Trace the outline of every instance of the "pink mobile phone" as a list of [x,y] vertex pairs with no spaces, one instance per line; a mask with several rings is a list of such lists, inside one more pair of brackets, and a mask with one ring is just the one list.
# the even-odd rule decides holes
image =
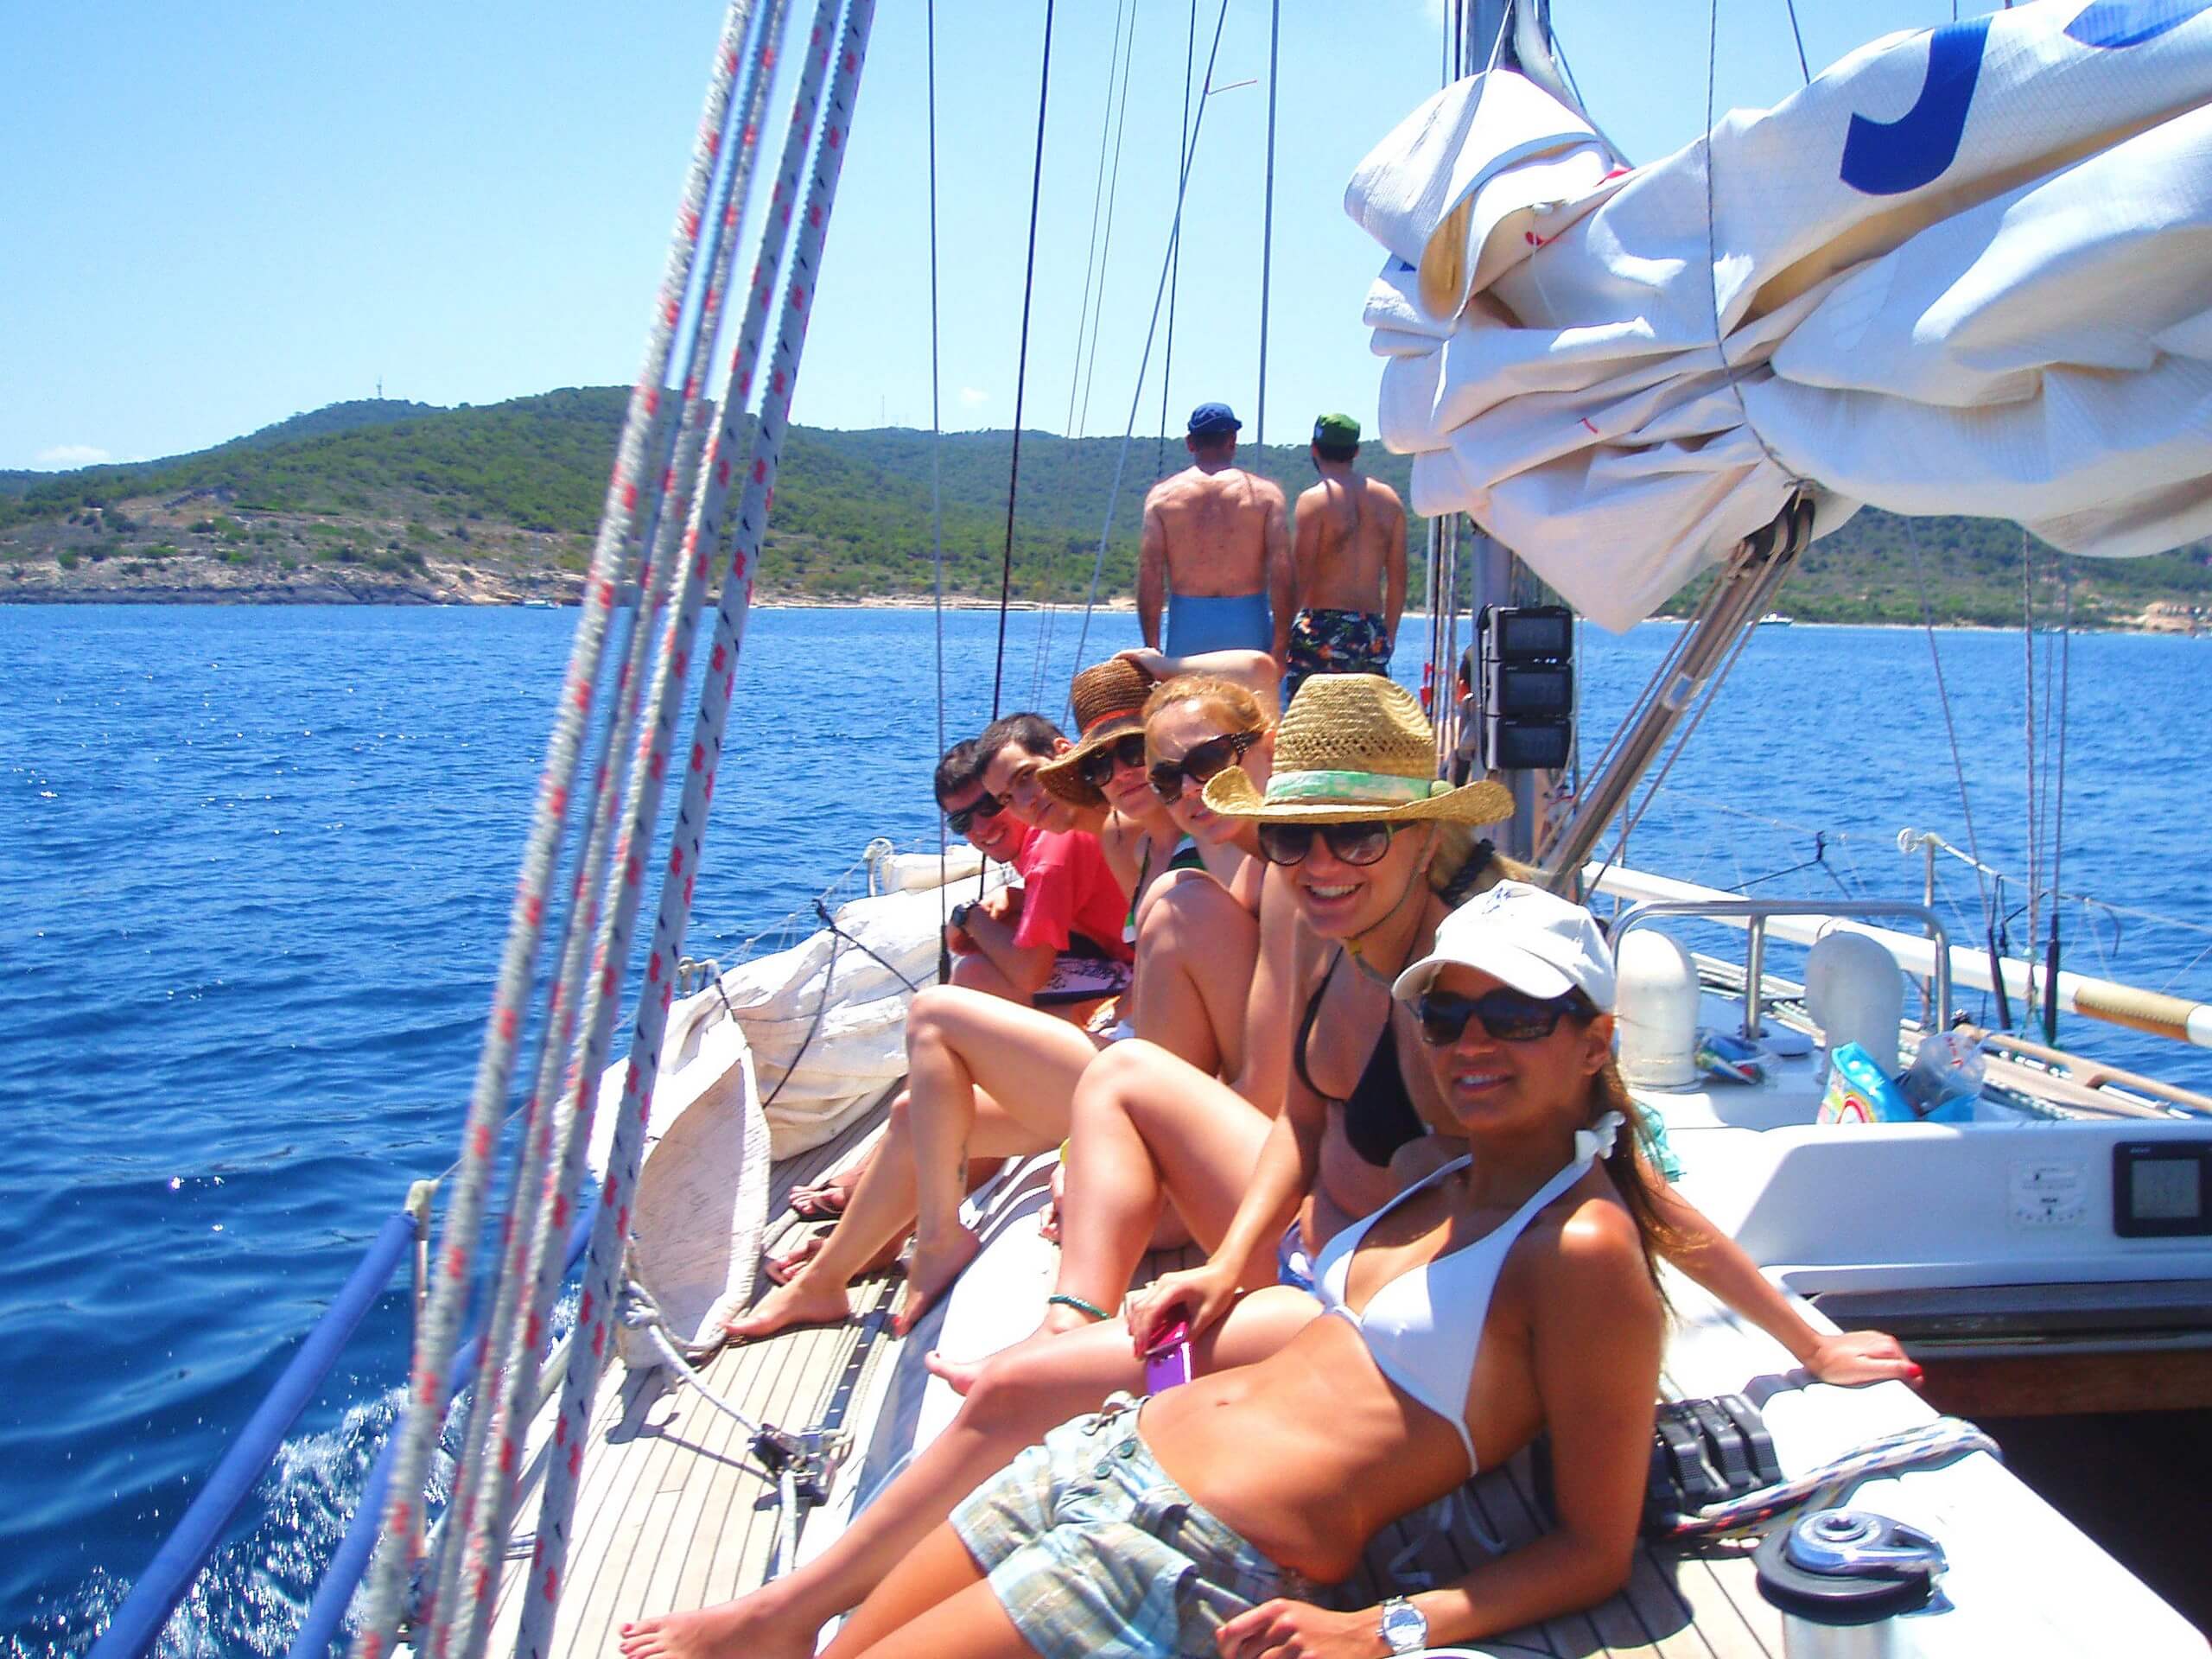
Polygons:
[[1163,1329],[1146,1355],[1145,1368],[1147,1392],[1155,1394],[1190,1381],[1192,1376],[1188,1323],[1179,1319]]

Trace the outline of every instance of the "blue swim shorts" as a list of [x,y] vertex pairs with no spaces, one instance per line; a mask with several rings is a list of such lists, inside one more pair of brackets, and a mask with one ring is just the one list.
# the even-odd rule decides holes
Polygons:
[[1318,1283],[1311,1255],[1305,1247],[1301,1223],[1294,1217],[1279,1241],[1277,1254],[1277,1283],[1318,1296]]
[[1270,651],[1273,645],[1273,622],[1268,594],[1264,591],[1238,595],[1193,595],[1170,594],[1167,608],[1166,646],[1168,656],[1185,657],[1233,648]]
[[1308,1592],[1299,1575],[1276,1566],[1186,1494],[1160,1466],[1137,1432],[1135,1412],[1117,1395],[1105,1411],[1057,1427],[962,1503],[950,1522],[1025,1642],[1045,1659],[1160,1659],[1160,1656],[1214,1654],[1214,1632],[1226,1620],[1274,1597]]

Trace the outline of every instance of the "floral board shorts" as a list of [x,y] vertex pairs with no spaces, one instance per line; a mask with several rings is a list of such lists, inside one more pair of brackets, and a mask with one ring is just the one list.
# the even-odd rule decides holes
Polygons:
[[1214,1633],[1226,1620],[1272,1598],[1307,1592],[1299,1575],[1275,1565],[1187,1495],[1158,1465],[1137,1431],[1137,1413],[1117,1394],[1100,1414],[1074,1420],[1049,1432],[1043,1445],[1030,1446],[956,1509],[950,1522],[1025,1642],[1046,1659],[1162,1659],[1166,1656],[1214,1656]]
[[1300,610],[1293,620],[1287,648],[1287,671],[1283,687],[1286,702],[1312,674],[1354,672],[1388,675],[1391,651],[1382,617],[1376,613],[1332,609]]

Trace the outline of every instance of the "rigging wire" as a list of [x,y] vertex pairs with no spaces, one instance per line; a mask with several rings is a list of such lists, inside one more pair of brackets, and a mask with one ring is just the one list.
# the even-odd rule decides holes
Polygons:
[[[1118,175],[1123,148],[1128,95],[1133,79],[1133,58],[1137,7],[1136,0],[1131,0],[1130,25],[1123,51],[1121,96],[1116,118],[1113,160],[1108,190],[1105,230],[1101,246],[1100,263],[1102,285],[1108,265],[1118,200]],[[1103,327],[1103,293],[1101,308],[1093,311],[1089,349],[1085,356],[1082,400],[1075,420],[1077,432],[1088,428],[1088,410],[1094,382],[1096,354]]]
[[[941,486],[941,377],[935,29],[935,0],[927,0],[925,10],[929,274],[930,298],[931,445],[931,464],[937,754],[945,754],[944,581]],[[938,982],[950,982],[948,865],[950,831],[940,804],[938,817],[939,881]]]
[[[1117,0],[1113,49],[1109,55],[1106,95],[1103,107],[1098,164],[1094,183],[1094,200],[1087,249],[1084,283],[1079,309],[1077,334],[1077,359],[1071,373],[1064,431],[1072,439],[1078,384],[1081,378],[1081,351],[1090,317],[1094,276],[1098,271],[1097,260],[1102,209],[1103,205],[1109,138],[1115,111],[1115,88],[1122,55],[1123,16],[1127,8],[1126,0]],[[1134,18],[1131,15],[1129,35],[1134,36]]]
[[1936,639],[1921,550],[1910,516],[1901,516],[1912,557],[1923,620],[1923,627],[1942,709],[1972,861],[1976,872],[1986,929],[1993,919],[1993,902],[1986,875],[1986,867],[1981,860],[1955,722]]
[[1254,441],[1255,448],[1264,445],[1272,246],[1272,232],[1275,164],[1281,0],[1272,0],[1271,7],[1261,299],[1257,400]]
[[[1175,316],[1179,290],[1179,227],[1182,190],[1187,184],[1191,155],[1195,147],[1195,134],[1191,110],[1198,0],[1191,0],[1187,30],[1183,110],[1178,139],[1181,152],[1176,224],[1170,240],[1166,337],[1163,358],[1160,434],[1156,449],[1154,477],[1166,475],[1166,450]],[[1200,98],[1198,120],[1202,123],[1206,99]],[[1211,62],[1210,58],[1206,84],[1211,85]]]
[[[1794,0],[1785,0],[1792,35],[1804,83],[1808,86],[1811,80],[1808,64]],[[1954,0],[1954,21],[1956,21],[1956,0]]]
[[[2024,526],[2021,531],[2020,561],[2022,582],[2024,671],[2023,730],[2024,757],[2024,796],[2027,868],[2026,937],[2031,952],[2038,927],[2043,862],[2038,765],[2032,542]],[[2037,1000],[2032,969],[2028,977],[2026,1002],[2031,1010]]]
[[[1129,30],[1123,53],[1121,96],[1116,118],[1113,163],[1109,184],[1105,230],[1100,253],[1102,290],[1104,271],[1108,269],[1118,198],[1118,179],[1126,129],[1127,104],[1133,79],[1133,60],[1136,19],[1136,0],[1132,0]],[[1101,307],[1092,314],[1090,340],[1084,363],[1082,401],[1077,417],[1077,430],[1086,429],[1099,344],[1103,334],[1103,290]],[[1079,648],[1074,666],[1082,666]]]
[[[1207,100],[1201,100],[1183,153],[1175,209],[1142,353],[1139,362],[1128,416],[1085,601],[1083,623],[1075,658],[1081,663],[1128,459],[1133,442],[1135,425],[1142,400],[1144,384],[1173,264],[1179,242],[1180,226],[1191,172]],[[1230,0],[1221,0],[1205,73],[1210,85]]]
[[1001,711],[1006,634],[1010,592],[1023,408],[1039,219],[1055,0],[1046,0],[1033,180],[1033,195],[1028,232],[1022,314],[1018,351],[1016,397],[1014,404],[1001,583],[992,701],[992,720],[998,719]]
[[[1109,139],[1114,125],[1116,84],[1122,57],[1122,22],[1127,0],[1117,0],[1112,46],[1107,60],[1108,78],[1103,105],[1098,162],[1094,183],[1094,201],[1086,252],[1085,275],[1071,369],[1068,402],[1063,429],[1071,486],[1080,473],[1079,431],[1075,418],[1078,388],[1082,381],[1084,335],[1090,319],[1094,278],[1098,290],[1099,309],[1103,315],[1104,296],[1103,265],[1100,257],[1100,227],[1106,187]],[[1045,562],[1042,614],[1035,637],[1028,707],[1036,708],[1043,702],[1058,611],[1050,579],[1057,561],[1049,553]],[[1132,11],[1128,33],[1133,41],[1135,19]]]

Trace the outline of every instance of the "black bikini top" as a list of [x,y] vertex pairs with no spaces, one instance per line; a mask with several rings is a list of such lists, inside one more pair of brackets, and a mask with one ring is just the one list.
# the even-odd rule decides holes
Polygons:
[[1341,948],[1306,1006],[1294,1050],[1293,1060],[1299,1077],[1313,1093],[1343,1107],[1346,1140],[1362,1160],[1377,1166],[1387,1166],[1396,1149],[1427,1132],[1409,1096],[1400,1069],[1391,1020],[1388,1017],[1351,1094],[1339,1101],[1315,1084],[1307,1069],[1306,1049],[1324,995],[1344,953]]

